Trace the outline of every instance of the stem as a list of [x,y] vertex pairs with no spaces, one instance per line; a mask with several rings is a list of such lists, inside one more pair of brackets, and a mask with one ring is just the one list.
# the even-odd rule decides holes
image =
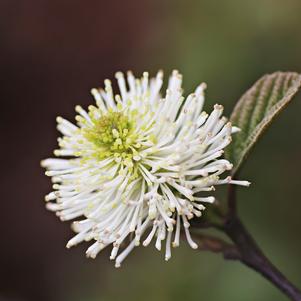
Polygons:
[[199,232],[198,234],[195,238],[198,244],[198,246],[199,250],[210,251],[214,253],[222,253],[225,260],[239,260],[241,259],[241,255],[238,249],[235,245],[231,244],[230,244],[219,238],[217,238],[213,236],[205,235],[201,235]]
[[236,215],[237,210],[236,193],[236,186],[234,185],[229,185],[228,194],[228,203],[229,215]]
[[255,270],[272,283],[292,300],[295,301],[301,301],[301,291],[289,281],[269,260],[262,252],[253,238],[237,216],[236,211],[236,200],[235,189],[232,184],[229,191],[229,215],[224,225],[224,231],[231,239],[236,246],[240,254],[239,260],[249,267]]

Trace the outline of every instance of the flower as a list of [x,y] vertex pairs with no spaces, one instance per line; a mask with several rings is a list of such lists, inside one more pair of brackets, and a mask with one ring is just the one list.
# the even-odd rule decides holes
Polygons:
[[[92,93],[96,101],[96,106],[89,106],[88,112],[77,105],[77,126],[61,117],[57,118],[57,128],[64,136],[58,139],[60,149],[54,151],[55,156],[64,158],[51,158],[42,161],[41,165],[47,169],[46,174],[52,178],[54,191],[45,196],[48,210],[55,211],[62,221],[82,218],[73,222],[72,227],[77,234],[67,244],[68,248],[84,241],[95,240],[86,252],[87,256],[95,258],[99,251],[109,245],[113,245],[110,257],[118,267],[135,246],[141,243],[146,246],[154,240],[156,249],[160,250],[165,240],[165,260],[171,259],[171,246],[179,247],[181,227],[191,248],[197,248],[197,244],[192,240],[189,230],[189,220],[194,217],[200,217],[205,208],[204,204],[213,202],[215,197],[199,195],[205,192],[214,191],[214,185],[229,183],[248,186],[250,182],[233,180],[229,177],[220,180],[220,175],[232,168],[232,164],[221,157],[224,149],[231,141],[231,133],[237,130],[222,115],[223,109],[222,105],[215,105],[211,115],[202,112],[206,84],[202,84],[185,99],[182,95],[182,76],[175,70],[170,77],[165,97],[161,97],[160,90],[163,83],[163,75],[160,70],[155,78],[149,80],[148,73],[144,71],[142,79],[136,79],[130,71],[127,75],[127,82],[121,72],[115,73],[121,95],[114,96],[110,80],[105,80],[105,89],[93,89]],[[130,237],[130,242],[124,250],[120,252],[120,247]]]

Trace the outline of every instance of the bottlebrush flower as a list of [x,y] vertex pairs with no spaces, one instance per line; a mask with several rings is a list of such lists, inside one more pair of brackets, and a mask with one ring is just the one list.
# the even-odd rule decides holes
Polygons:
[[[224,149],[231,141],[231,133],[236,130],[222,115],[223,109],[222,105],[215,105],[211,115],[202,112],[206,84],[202,84],[185,99],[182,95],[182,76],[176,71],[172,72],[164,98],[160,94],[163,78],[162,72],[158,72],[157,77],[149,80],[146,71],[141,79],[136,78],[128,71],[127,82],[121,72],[116,73],[120,94],[114,96],[110,80],[105,80],[105,90],[92,89],[92,93],[96,101],[96,106],[89,106],[88,112],[77,105],[77,126],[61,117],[57,118],[57,127],[64,137],[58,139],[60,148],[54,151],[55,156],[64,158],[51,158],[42,161],[42,166],[47,169],[46,175],[52,177],[54,191],[45,196],[48,209],[54,212],[63,220],[81,219],[73,222],[72,227],[77,234],[67,244],[68,248],[84,241],[94,241],[85,254],[89,257],[95,258],[99,251],[109,245],[113,245],[110,257],[118,268],[128,254],[141,243],[146,247],[154,239],[156,249],[161,250],[163,240],[165,244],[165,260],[171,259],[171,246],[176,247],[180,242],[180,231],[182,227],[191,248],[197,248],[197,244],[192,240],[189,230],[189,220],[194,217],[200,217],[205,208],[204,204],[213,202],[215,197],[200,195],[213,190],[215,185],[228,183],[248,186],[248,181],[235,181],[230,178],[220,179],[221,174],[232,168],[231,163],[221,157]],[[120,252],[121,245],[129,240],[128,246]]]

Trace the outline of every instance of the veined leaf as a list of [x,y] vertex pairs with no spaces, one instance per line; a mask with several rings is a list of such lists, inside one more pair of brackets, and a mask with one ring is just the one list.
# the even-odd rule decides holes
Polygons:
[[234,166],[232,174],[236,173],[245,161],[250,151],[261,136],[275,118],[290,102],[300,89],[301,85],[301,75],[293,72],[277,72],[275,73],[266,75],[259,79],[241,98],[236,105],[230,118],[233,125],[239,127],[241,131],[233,135],[233,140],[226,150],[226,157]]

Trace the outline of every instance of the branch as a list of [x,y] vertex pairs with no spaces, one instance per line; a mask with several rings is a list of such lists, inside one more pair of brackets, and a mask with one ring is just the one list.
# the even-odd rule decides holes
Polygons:
[[238,249],[235,245],[227,243],[221,239],[211,236],[199,234],[195,236],[195,240],[198,242],[198,246],[200,250],[210,251],[214,253],[221,253],[225,259],[232,260],[241,260],[241,255]]
[[229,215],[236,215],[237,210],[236,197],[236,185],[229,185],[228,192],[228,201]]
[[269,260],[262,252],[253,238],[237,216],[236,189],[234,185],[230,185],[228,193],[228,217],[222,229],[231,239],[238,249],[241,256],[240,261],[249,267],[255,270],[272,283],[279,289],[294,301],[301,301],[301,293],[298,288],[293,285]]
[[262,252],[253,238],[237,216],[236,193],[235,186],[230,184],[228,196],[228,212],[226,216],[221,216],[222,218],[220,223],[211,223],[207,220],[202,223],[192,220],[191,224],[197,228],[204,228],[213,227],[224,232],[232,240],[233,244],[224,241],[216,237],[199,234],[199,232],[195,238],[199,244],[199,249],[210,251],[216,253],[221,253],[225,259],[232,260],[238,260],[259,273],[273,284],[293,301],[301,301],[301,291],[289,281],[269,260]]
[[301,293],[298,288],[291,283],[269,260],[263,253],[258,246],[255,241],[246,229],[238,217],[232,216],[225,225],[224,231],[232,240],[238,249],[241,255],[240,261],[255,270],[261,274],[272,283],[292,300],[297,301],[301,301]]
[[230,237],[234,244],[229,243],[219,238],[198,233],[194,233],[194,238],[198,244],[200,250],[210,251],[214,253],[221,253],[226,260],[238,260],[258,272],[294,301],[301,301],[301,293],[298,288],[293,285],[268,259],[263,253],[237,216],[232,215],[230,219],[226,222],[223,231]]

